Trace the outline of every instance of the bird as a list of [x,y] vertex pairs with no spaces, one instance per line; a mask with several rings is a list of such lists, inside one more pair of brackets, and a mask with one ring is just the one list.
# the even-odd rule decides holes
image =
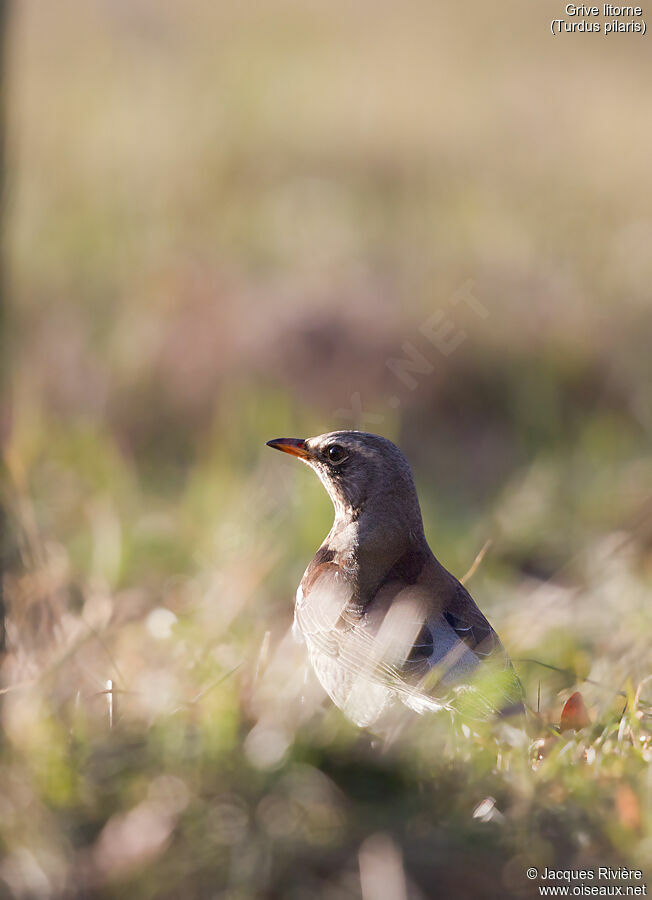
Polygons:
[[462,583],[439,562],[428,545],[411,467],[402,451],[391,440],[376,434],[349,430],[328,432],[308,439],[279,438],[268,441],[267,446],[298,458],[316,473],[334,503],[333,526],[306,569],[296,593],[293,632],[306,646],[314,672],[332,701],[358,726],[369,727],[399,703],[418,713],[447,709],[479,719],[521,708],[521,686],[498,635]]

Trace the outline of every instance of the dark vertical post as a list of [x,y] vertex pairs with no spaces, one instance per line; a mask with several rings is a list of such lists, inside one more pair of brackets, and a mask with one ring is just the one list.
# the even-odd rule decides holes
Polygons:
[[[6,294],[6,257],[5,226],[6,188],[5,156],[6,102],[6,37],[9,6],[9,0],[0,0],[0,447],[4,446],[9,417],[8,402],[8,350]],[[6,644],[6,616],[4,586],[4,571],[9,550],[8,545],[8,523],[4,505],[4,490],[0,496],[0,654],[4,652]]]

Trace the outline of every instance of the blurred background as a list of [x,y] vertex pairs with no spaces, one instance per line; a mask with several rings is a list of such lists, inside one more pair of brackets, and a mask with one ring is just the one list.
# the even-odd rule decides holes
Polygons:
[[[652,871],[652,747],[644,703],[652,701],[652,495],[650,346],[652,263],[652,63],[648,36],[550,35],[550,19],[564,14],[559,3],[345,3],[71,0],[42,4],[10,3],[4,54],[5,129],[2,503],[6,644],[2,668],[0,763],[1,897],[398,898],[519,896],[527,894],[526,867],[628,865]],[[492,541],[469,586],[511,653],[534,712],[534,733],[477,728],[462,738],[448,721],[414,718],[388,748],[353,727],[327,702],[288,635],[296,584],[331,524],[330,502],[312,473],[263,447],[266,440],[349,427],[375,431],[398,442],[413,465],[430,543],[441,561],[459,577]],[[592,722],[578,733],[557,733],[563,702],[579,688]]]

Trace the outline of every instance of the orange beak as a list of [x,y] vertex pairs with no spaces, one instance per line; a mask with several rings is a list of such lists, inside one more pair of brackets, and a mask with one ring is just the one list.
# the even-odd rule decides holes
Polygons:
[[311,455],[306,446],[305,440],[292,438],[280,438],[268,441],[266,445],[273,448],[305,460],[310,459]]

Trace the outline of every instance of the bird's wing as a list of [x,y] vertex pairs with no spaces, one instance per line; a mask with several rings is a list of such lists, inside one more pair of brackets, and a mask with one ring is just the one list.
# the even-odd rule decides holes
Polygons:
[[[488,679],[490,656],[499,674],[509,668],[509,662],[495,633],[468,593],[456,579],[441,586],[447,596],[432,603],[431,588],[394,583],[379,592],[367,609],[361,610],[352,603],[352,589],[344,571],[329,561],[310,572],[306,590],[300,588],[295,611],[296,623],[307,644],[313,665],[321,682],[334,701],[358,724],[371,724],[395,695],[418,712],[452,706],[459,684],[469,685],[484,661]],[[471,702],[466,702],[467,711],[483,716],[505,705],[501,696],[491,701],[485,698],[486,690]],[[499,689],[497,694],[507,696],[511,691]]]
[[490,624],[468,592],[460,582],[456,581],[453,589],[442,611],[445,620],[465,644],[480,658],[486,658],[495,653],[504,653],[500,640]]
[[[421,680],[419,690],[439,695],[448,693],[448,703],[471,716],[483,716],[515,709],[522,705],[522,688],[498,636],[469,593],[459,581],[446,572],[444,580],[438,580],[436,601],[407,665],[413,665],[413,660],[427,663],[431,670]],[[432,652],[426,655],[431,642]],[[432,684],[433,672],[437,676]]]

